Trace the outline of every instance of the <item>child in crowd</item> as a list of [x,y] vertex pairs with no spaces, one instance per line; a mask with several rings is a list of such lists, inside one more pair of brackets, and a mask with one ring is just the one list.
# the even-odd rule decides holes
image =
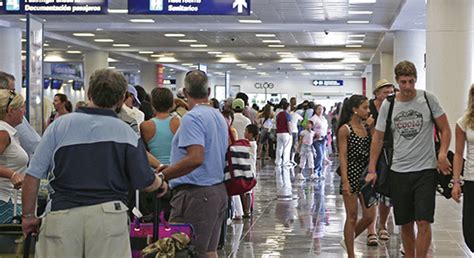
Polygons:
[[[258,136],[259,131],[257,125],[253,124],[249,124],[245,129],[245,131],[244,135],[245,139],[249,140],[250,144],[251,152],[250,150],[251,164],[251,169],[255,177],[256,175],[256,168],[257,148],[257,144],[256,140]],[[252,195],[253,193],[254,192],[250,191],[246,193],[241,195],[241,199],[243,204],[244,214],[244,218],[246,218],[250,217],[251,213]]]
[[314,172],[314,157],[313,153],[314,153],[312,145],[316,133],[312,130],[313,126],[313,121],[308,120],[304,130],[300,132],[300,137],[298,147],[298,151],[300,154],[300,165],[299,163],[300,170],[296,177],[297,180],[306,180],[302,173],[306,165],[310,171],[310,179],[313,180],[317,178]]

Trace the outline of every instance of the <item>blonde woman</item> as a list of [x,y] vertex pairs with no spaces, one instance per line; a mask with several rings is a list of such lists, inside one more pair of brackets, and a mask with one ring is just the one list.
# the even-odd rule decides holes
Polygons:
[[28,155],[22,147],[21,147],[15,127],[22,123],[25,109],[23,97],[10,90],[0,90],[0,224],[11,223],[13,218],[15,207],[17,211],[16,214],[21,214],[21,194],[18,189],[22,186],[24,175],[28,162]]
[[471,252],[474,252],[474,224],[473,222],[474,214],[474,137],[474,84],[469,91],[469,100],[466,114],[457,120],[455,138],[456,139],[453,171],[453,178],[452,182],[453,186],[452,192],[452,196],[455,201],[459,203],[461,196],[461,186],[463,182],[461,175],[465,145],[467,145],[467,151],[466,160],[464,166],[464,186],[463,190],[464,194],[463,209],[463,232],[466,244],[470,248]]

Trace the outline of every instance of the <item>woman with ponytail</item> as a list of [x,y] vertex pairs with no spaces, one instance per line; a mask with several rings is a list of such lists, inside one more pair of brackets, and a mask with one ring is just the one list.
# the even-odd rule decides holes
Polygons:
[[[361,95],[354,95],[344,102],[338,126],[338,143],[341,179],[341,183],[340,192],[343,196],[344,204],[346,212],[346,219],[344,229],[344,240],[340,243],[345,247],[349,258],[355,257],[354,248],[354,239],[359,235],[373,222],[376,212],[375,206],[368,208],[364,205],[362,196],[360,190],[362,186],[361,179],[362,175],[368,164],[370,151],[371,135],[367,127],[365,122],[369,117],[370,113],[368,99]],[[363,216],[359,221],[357,217],[358,211],[358,200],[360,201],[363,212]]]

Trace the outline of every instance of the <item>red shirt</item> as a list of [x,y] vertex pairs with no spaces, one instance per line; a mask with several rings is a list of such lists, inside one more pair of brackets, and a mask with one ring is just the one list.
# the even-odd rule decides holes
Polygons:
[[279,133],[289,133],[290,131],[288,127],[288,124],[290,120],[288,112],[282,111],[277,115],[276,124],[276,132]]

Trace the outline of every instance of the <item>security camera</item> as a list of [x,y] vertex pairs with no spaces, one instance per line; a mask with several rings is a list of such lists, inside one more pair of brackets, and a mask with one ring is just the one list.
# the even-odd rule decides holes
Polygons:
[[325,35],[328,35],[329,33],[329,31],[328,30],[324,30]]

